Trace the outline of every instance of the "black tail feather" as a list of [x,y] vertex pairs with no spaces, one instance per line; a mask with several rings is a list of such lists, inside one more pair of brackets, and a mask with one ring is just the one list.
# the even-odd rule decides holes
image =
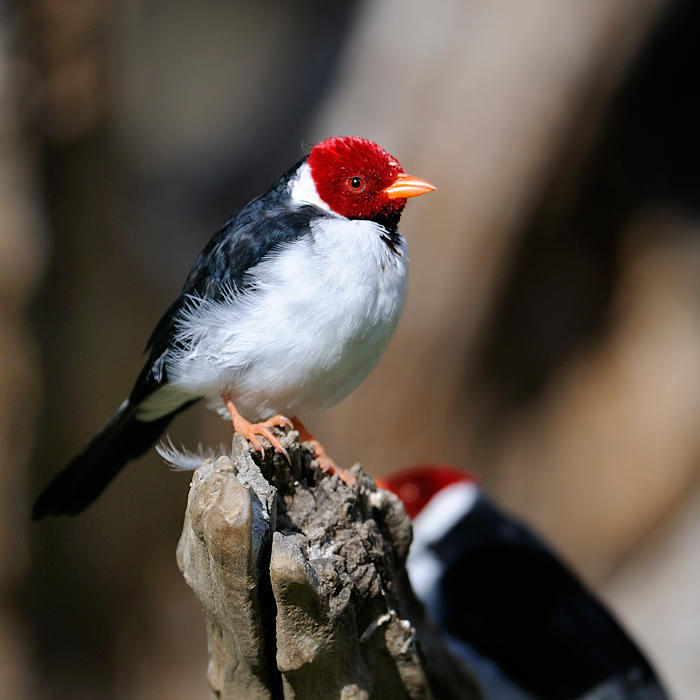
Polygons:
[[152,446],[175,415],[190,404],[185,404],[177,410],[154,421],[139,421],[134,416],[135,407],[126,401],[117,412],[52,481],[41,493],[33,506],[32,519],[37,520],[49,514],[78,514],[94,501],[128,461],[136,458]]

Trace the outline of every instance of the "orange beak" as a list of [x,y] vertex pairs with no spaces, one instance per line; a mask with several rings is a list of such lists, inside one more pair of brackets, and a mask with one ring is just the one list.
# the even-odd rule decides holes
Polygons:
[[436,190],[436,187],[424,180],[402,172],[390,186],[384,189],[384,191],[390,199],[405,198],[413,197],[425,194]]

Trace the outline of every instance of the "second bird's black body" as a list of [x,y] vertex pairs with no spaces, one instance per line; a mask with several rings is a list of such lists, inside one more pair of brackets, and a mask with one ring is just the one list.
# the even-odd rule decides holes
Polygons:
[[462,643],[480,658],[494,660],[503,673],[525,693],[518,700],[529,697],[550,700],[669,700],[646,658],[601,602],[523,525],[506,516],[481,494],[471,509],[447,534],[430,546],[445,567],[434,594],[432,612],[453,641]]

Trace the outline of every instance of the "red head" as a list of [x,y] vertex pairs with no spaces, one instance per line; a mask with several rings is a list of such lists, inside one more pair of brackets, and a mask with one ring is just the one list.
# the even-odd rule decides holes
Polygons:
[[398,220],[408,198],[436,190],[429,183],[406,174],[397,159],[373,142],[360,137],[335,137],[324,140],[312,149],[307,159],[318,195],[333,211],[345,217],[355,219]]
[[450,485],[458,482],[477,483],[478,481],[475,475],[461,468],[446,464],[423,464],[406,469],[382,479],[375,479],[376,485],[393,492],[402,500],[407,514],[413,519],[438,492]]

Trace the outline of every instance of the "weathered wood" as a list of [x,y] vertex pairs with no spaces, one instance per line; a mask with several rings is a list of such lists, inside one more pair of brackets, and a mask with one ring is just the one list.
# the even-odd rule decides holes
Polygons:
[[180,569],[202,603],[206,621],[210,657],[208,675],[213,697],[262,699],[383,698],[440,699],[481,697],[469,671],[450,655],[423,616],[423,610],[411,591],[404,565],[411,538],[411,525],[397,497],[378,488],[357,464],[352,470],[359,484],[355,488],[319,471],[310,448],[300,444],[294,431],[283,438],[292,463],[269,450],[262,461],[243,438],[235,435],[232,455],[205,461],[194,474],[177,555]]

